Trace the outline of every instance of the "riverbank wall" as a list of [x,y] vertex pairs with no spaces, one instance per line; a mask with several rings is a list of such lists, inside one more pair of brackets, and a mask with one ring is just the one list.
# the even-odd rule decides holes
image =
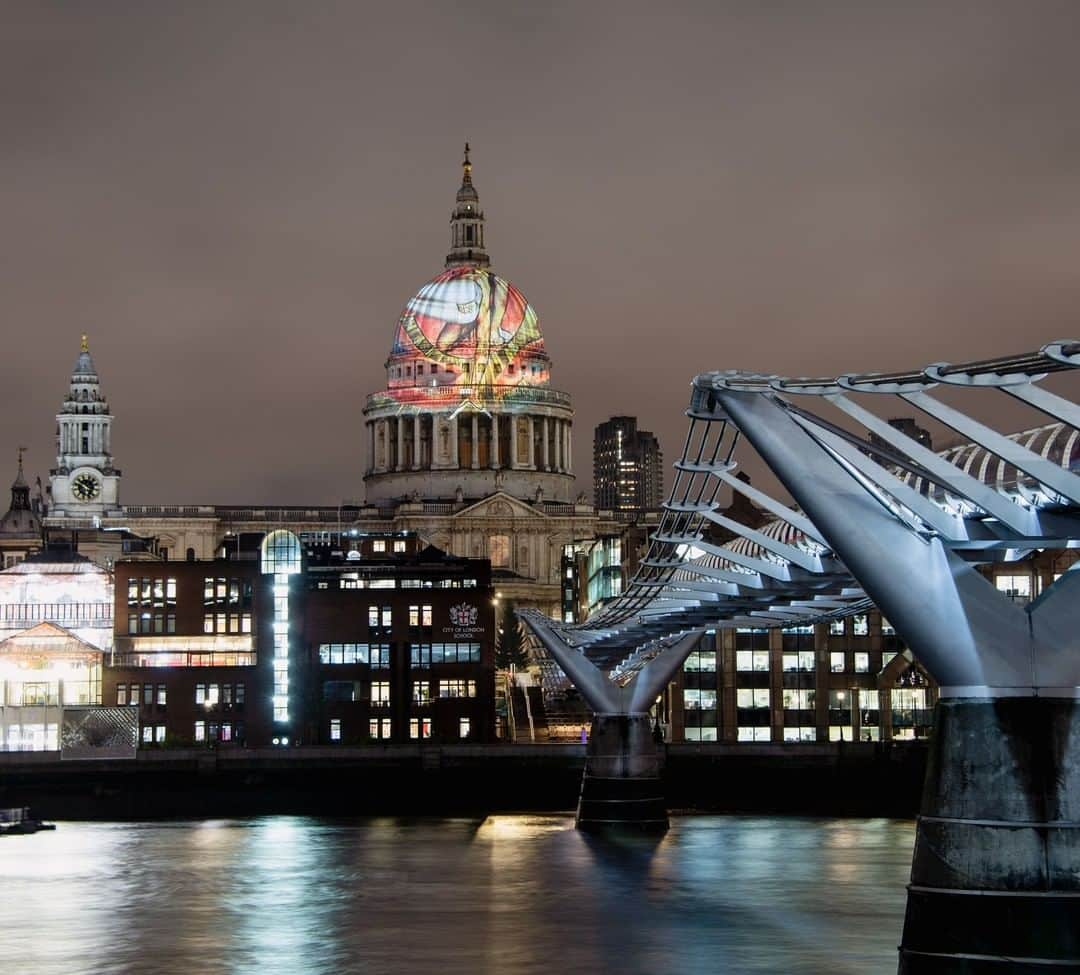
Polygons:
[[[29,805],[41,818],[104,820],[239,816],[269,814],[441,816],[534,811],[572,811],[577,803],[585,760],[584,744],[396,745],[351,748],[195,749],[140,750],[133,758],[63,759],[56,753],[0,753],[0,807]],[[911,817],[917,812],[926,764],[926,743],[674,744],[660,747],[667,804],[672,811],[692,811]]]

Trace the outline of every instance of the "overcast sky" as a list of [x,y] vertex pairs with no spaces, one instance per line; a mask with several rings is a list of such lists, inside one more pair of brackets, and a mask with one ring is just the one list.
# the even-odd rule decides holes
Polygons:
[[517,284],[539,311],[556,385],[575,397],[575,464],[589,488],[592,426],[614,412],[636,413],[672,459],[681,445],[689,383],[696,371],[735,367],[798,375],[891,369],[1019,351],[1080,332],[1080,184],[1080,3],[842,3],[445,3],[6,2],[0,8],[0,290],[4,340],[0,368],[0,477],[13,476],[16,445],[28,446],[27,469],[44,477],[54,460],[54,420],[85,330],[114,413],[114,448],[126,503],[332,503],[362,496],[364,395],[378,388],[402,304],[443,265],[463,140],[470,140],[494,267]]

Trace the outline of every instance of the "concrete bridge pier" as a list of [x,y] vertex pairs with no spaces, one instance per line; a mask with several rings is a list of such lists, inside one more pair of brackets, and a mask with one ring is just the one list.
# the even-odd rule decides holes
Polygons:
[[899,975],[1033,975],[1037,973],[1080,972],[1080,699],[1035,697],[953,698],[939,701],[916,840],[900,954]]
[[660,751],[654,740],[649,710],[704,634],[700,629],[681,633],[669,644],[655,647],[647,663],[625,684],[617,683],[599,670],[580,649],[569,644],[554,632],[552,621],[531,610],[519,614],[526,625],[574,684],[594,713],[576,819],[577,828],[586,831],[625,829],[647,832],[664,832],[669,826],[661,778]]
[[665,832],[669,825],[661,776],[660,750],[653,736],[652,724],[648,713],[633,714],[596,714],[593,719],[576,818],[577,828],[587,831],[633,828],[645,832]]

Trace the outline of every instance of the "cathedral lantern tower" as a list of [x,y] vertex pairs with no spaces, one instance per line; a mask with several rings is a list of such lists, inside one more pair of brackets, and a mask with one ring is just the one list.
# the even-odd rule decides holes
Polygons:
[[466,143],[462,181],[451,217],[451,244],[444,271],[423,286],[406,304],[397,323],[393,347],[386,363],[386,389],[370,396],[364,410],[369,464],[364,478],[368,503],[389,503],[406,498],[483,498],[501,490],[520,498],[569,502],[574,480],[571,463],[572,405],[568,394],[550,388],[550,366],[536,311],[514,285],[491,270],[485,239],[484,216],[472,177],[472,164]]
[[101,393],[99,378],[88,348],[87,337],[83,334],[81,349],[72,374],[69,391],[57,416],[57,453],[56,466],[50,473],[50,515],[67,516],[119,514],[118,488],[121,472],[114,467],[111,449],[111,426],[113,418],[107,401]]

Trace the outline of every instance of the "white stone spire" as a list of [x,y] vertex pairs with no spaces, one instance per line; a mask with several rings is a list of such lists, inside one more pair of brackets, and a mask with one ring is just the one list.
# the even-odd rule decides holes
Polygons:
[[117,508],[119,470],[114,469],[111,449],[111,431],[112,415],[107,401],[101,391],[99,378],[84,333],[79,355],[72,373],[69,390],[57,418],[57,449],[56,468],[51,471],[50,482],[53,514],[100,513]]

